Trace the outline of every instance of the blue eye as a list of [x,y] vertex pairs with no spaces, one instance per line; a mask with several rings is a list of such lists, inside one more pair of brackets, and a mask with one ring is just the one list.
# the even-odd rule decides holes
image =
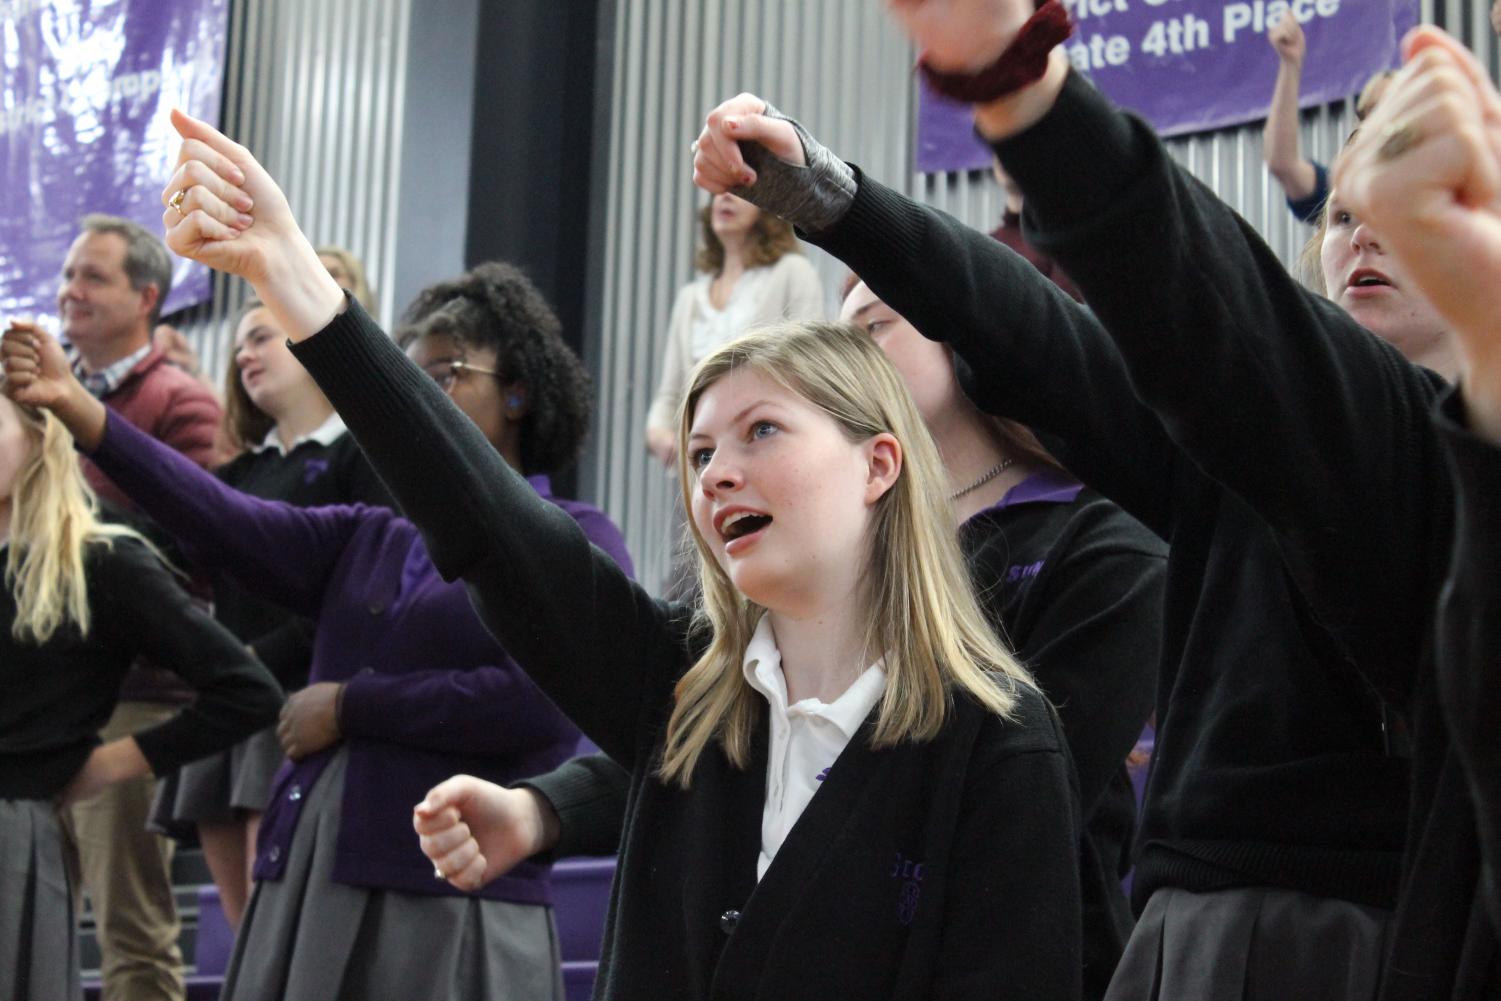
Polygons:
[[751,432],[752,437],[757,438],[763,438],[778,430],[777,426],[771,422],[762,420],[756,422],[752,425]]
[[701,448],[690,452],[690,468],[697,470],[702,470],[712,458],[713,453],[713,449],[709,448]]

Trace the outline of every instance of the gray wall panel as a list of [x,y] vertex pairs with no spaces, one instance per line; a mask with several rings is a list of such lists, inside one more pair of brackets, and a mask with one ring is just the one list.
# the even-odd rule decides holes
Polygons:
[[[763,95],[802,120],[817,137],[875,177],[974,226],[990,229],[1000,219],[1000,192],[987,171],[919,176],[911,168],[915,99],[911,53],[877,2],[864,0],[617,0],[612,23],[602,24],[612,76],[606,197],[594,227],[605,245],[590,360],[600,385],[599,425],[583,470],[582,489],[620,522],[644,583],[658,588],[667,564],[671,484],[643,452],[644,417],[655,386],[672,296],[693,275],[694,211],[706,199],[692,187],[688,148],[705,112],[720,100],[744,89]],[[1285,262],[1295,262],[1311,231],[1291,217],[1262,163],[1260,123],[1246,127],[1172,140],[1170,152],[1253,224]],[[1487,18],[1489,0],[1423,0],[1423,16],[1461,34],[1495,72],[1497,53]],[[1305,112],[1301,128],[1304,151],[1326,163],[1338,152],[1354,120],[1349,101]],[[809,250],[832,301],[843,267],[816,250]]]
[[[364,260],[384,318],[390,319],[423,284],[462,271],[475,55],[472,44],[479,0],[426,0],[418,11],[411,0],[330,0],[317,4],[293,0],[232,0],[223,125],[226,132],[248,146],[283,188],[302,227],[313,241],[347,246]],[[249,291],[241,282],[216,274],[212,301],[176,318],[200,352],[205,371],[219,375],[230,362],[230,322]]]

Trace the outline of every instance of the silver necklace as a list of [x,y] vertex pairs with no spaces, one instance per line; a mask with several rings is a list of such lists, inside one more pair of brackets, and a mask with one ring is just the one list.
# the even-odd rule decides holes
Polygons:
[[959,499],[993,480],[1008,468],[1014,464],[1014,458],[1007,457],[988,470],[972,483],[953,493],[948,497],[951,502]]

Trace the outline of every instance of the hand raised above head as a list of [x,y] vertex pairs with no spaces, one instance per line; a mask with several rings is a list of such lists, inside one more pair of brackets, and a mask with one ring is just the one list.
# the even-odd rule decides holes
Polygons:
[[1373,229],[1385,250],[1396,255],[1419,288],[1452,326],[1471,369],[1483,362],[1493,373],[1496,385],[1495,411],[1501,422],[1501,224],[1501,99],[1481,66],[1463,46],[1438,29],[1425,27],[1410,34],[1404,46],[1409,62],[1393,80],[1374,111],[1340,157],[1333,176],[1334,199]]
[[922,61],[933,69],[953,73],[972,73],[994,62],[1008,47],[1035,11],[1037,4],[1032,0],[888,0],[893,17],[916,46]]
[[1271,26],[1268,32],[1269,42],[1283,61],[1298,65],[1303,63],[1306,53],[1306,38],[1300,23],[1293,11],[1289,9]]
[[765,113],[768,106],[765,100],[749,93],[742,93],[716,106],[706,117],[705,125],[694,144],[694,184],[714,195],[756,183],[756,173],[747,163],[739,146],[740,142],[757,143],[779,159],[796,166],[804,165],[803,147],[792,124],[787,120],[768,117]]
[[0,339],[0,358],[3,362],[5,376],[4,391],[12,400],[23,405],[50,408],[66,397],[76,383],[63,348],[53,337],[40,327],[30,321],[12,320],[9,327]]
[[176,168],[162,194],[167,245],[174,253],[247,280],[295,341],[318,331],[342,306],[344,298],[295,221],[284,193],[249,151],[207,124],[174,109],[171,122],[183,139]]

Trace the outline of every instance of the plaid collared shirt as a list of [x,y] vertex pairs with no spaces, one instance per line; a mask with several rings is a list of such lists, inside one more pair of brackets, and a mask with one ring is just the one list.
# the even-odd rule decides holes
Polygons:
[[87,371],[81,358],[75,358],[73,364],[74,373],[89,392],[97,398],[102,398],[113,392],[125,379],[132,369],[150,353],[152,344],[148,343],[136,352],[109,365],[99,371],[91,372]]

